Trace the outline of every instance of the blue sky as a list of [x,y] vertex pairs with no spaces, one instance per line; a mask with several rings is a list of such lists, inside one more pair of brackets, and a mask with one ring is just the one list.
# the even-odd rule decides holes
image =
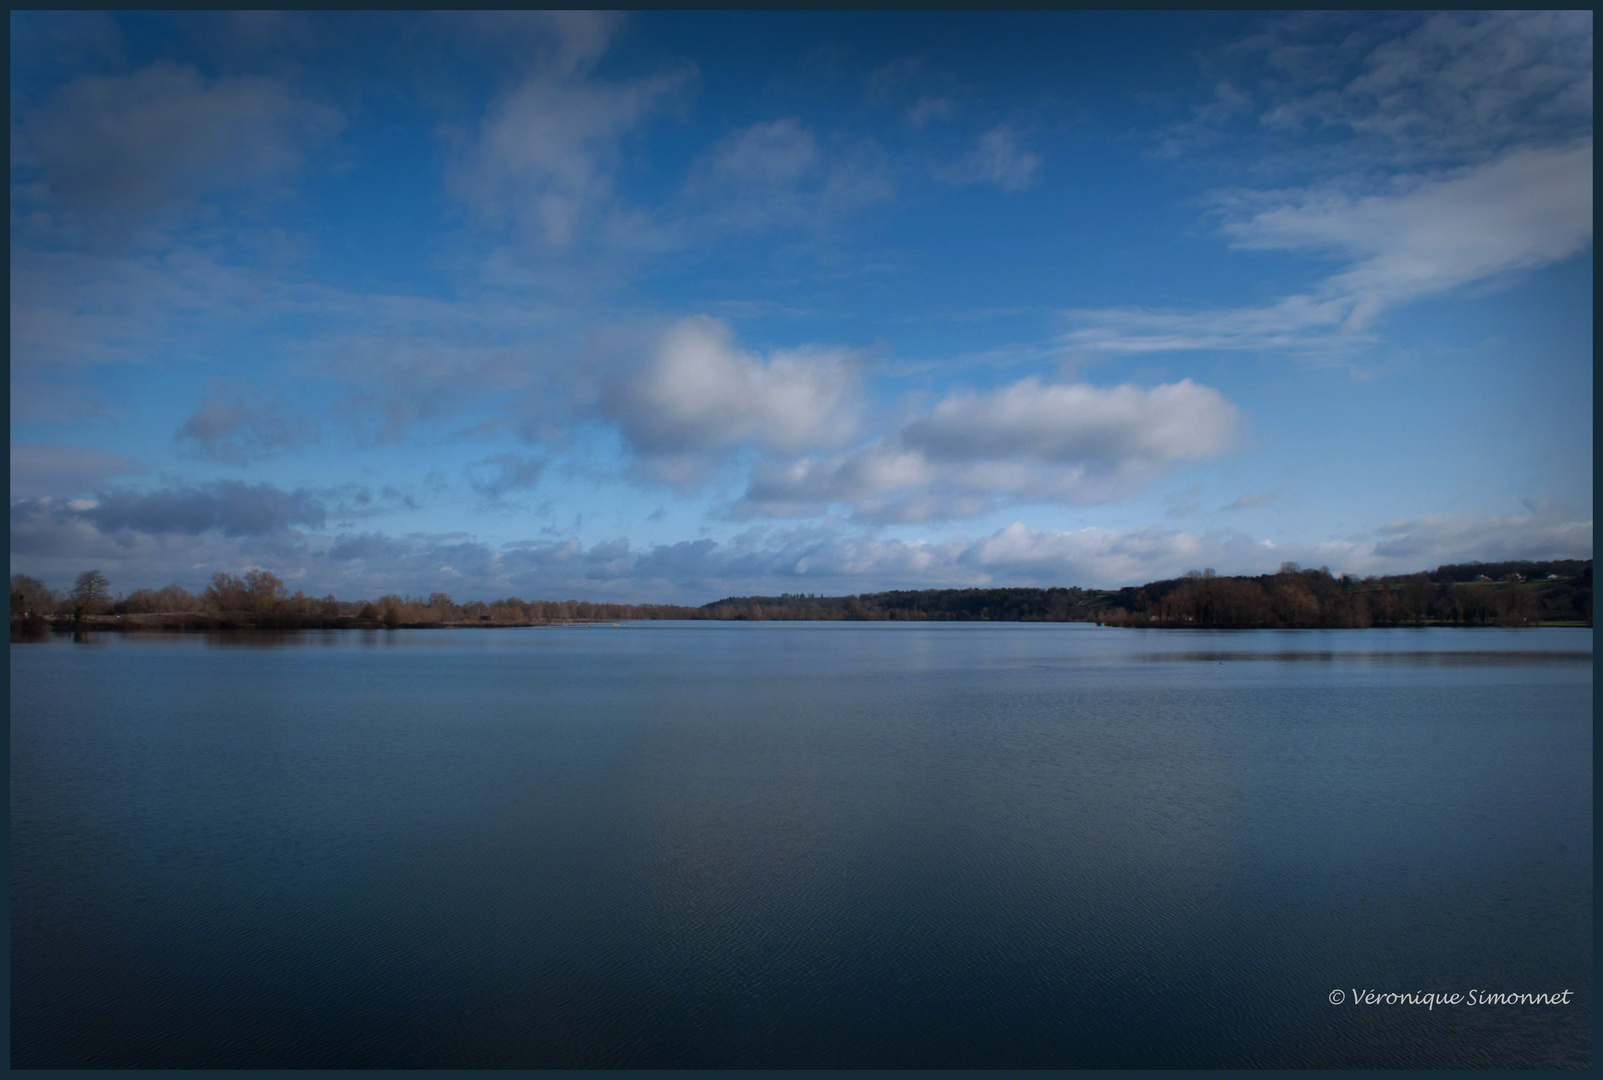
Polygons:
[[851,13],[127,14],[11,13],[11,568],[57,587],[98,566],[121,592],[263,567],[310,594],[703,602],[734,594],[1006,585],[1122,586],[1212,567],[1222,574],[1271,572],[1286,560],[1363,575],[1475,560],[1592,556],[1592,13],[1383,14]]

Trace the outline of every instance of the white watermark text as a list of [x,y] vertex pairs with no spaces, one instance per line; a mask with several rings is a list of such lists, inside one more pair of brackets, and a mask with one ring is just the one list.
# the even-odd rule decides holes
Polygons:
[[1534,1005],[1569,1005],[1573,990],[1531,993],[1496,992],[1471,988],[1467,993],[1426,991],[1416,992],[1394,992],[1352,988],[1332,990],[1328,999],[1333,1006],[1346,1004],[1372,1006],[1423,1006],[1430,1010],[1438,1006]]

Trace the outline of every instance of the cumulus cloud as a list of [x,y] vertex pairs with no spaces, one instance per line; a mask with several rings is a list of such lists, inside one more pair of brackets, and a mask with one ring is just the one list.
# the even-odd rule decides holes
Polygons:
[[648,119],[674,106],[693,78],[693,69],[687,68],[615,84],[588,78],[567,78],[541,71],[526,78],[491,107],[450,179],[452,190],[491,224],[509,224],[558,251],[570,247],[585,228],[592,227],[613,201],[613,177],[618,167],[621,139]]
[[177,533],[191,535],[214,531],[227,536],[263,535],[285,530],[297,525],[320,526],[328,514],[321,500],[303,488],[290,493],[266,483],[252,485],[236,481],[224,481],[193,487],[182,487],[146,493],[123,491],[101,494],[93,504],[75,512],[105,532]]
[[995,580],[1041,580],[1044,575],[1058,576],[1061,580],[1132,583],[1169,575],[1179,565],[1194,566],[1228,537],[1206,537],[1152,526],[1128,532],[1091,527],[1075,530],[1035,530],[1017,521],[974,543],[964,554],[967,562],[983,570]]
[[845,504],[863,521],[910,522],[977,515],[1008,503],[1034,501],[1098,502],[1128,494],[1176,463],[1215,457],[1231,449],[1240,421],[1239,411],[1215,390],[1186,380],[1144,389],[1129,384],[1105,389],[1083,384],[1045,384],[1032,377],[987,393],[956,392],[885,438],[845,454],[759,468],[737,508],[738,514],[785,516],[815,513],[830,503]]
[[1592,522],[1574,519],[1562,506],[1546,506],[1524,515],[1479,519],[1437,516],[1392,522],[1372,535],[1303,543],[1257,538],[1233,529],[1191,532],[1154,526],[1124,531],[1103,528],[1037,529],[1017,521],[979,538],[892,539],[815,527],[752,530],[722,542],[705,538],[638,549],[622,538],[586,545],[572,537],[491,545],[464,534],[394,536],[368,531],[327,536],[281,523],[318,517],[309,507],[266,513],[247,530],[220,529],[215,509],[177,509],[196,493],[174,492],[140,505],[131,502],[110,513],[51,499],[12,503],[12,569],[63,587],[86,566],[101,565],[117,584],[129,588],[173,580],[190,588],[202,587],[211,572],[260,565],[315,596],[332,591],[345,598],[445,590],[462,600],[518,595],[526,599],[587,599],[701,604],[724,596],[806,591],[836,595],[878,590],[1002,585],[1116,587],[1181,576],[1189,570],[1213,566],[1220,574],[1267,574],[1287,560],[1353,574],[1413,572],[1453,561],[1592,557]]
[[10,536],[12,569],[66,586],[84,568],[99,566],[119,590],[174,583],[198,590],[216,569],[236,573],[253,566],[271,569],[294,588],[311,578],[321,578],[304,529],[320,526],[326,517],[319,495],[303,490],[288,493],[266,484],[252,485],[226,482],[145,493],[113,492],[94,499],[64,500],[55,497],[12,501]]
[[22,123],[21,164],[39,168],[44,187],[58,203],[80,214],[131,221],[142,219],[216,191],[274,183],[300,169],[308,150],[336,135],[344,121],[338,110],[303,97],[279,81],[257,76],[206,78],[192,67],[163,60],[124,76],[85,75],[64,86],[48,106]]
[[1222,574],[1273,573],[1283,561],[1329,566],[1335,573],[1372,574],[1407,573],[1456,562],[1592,557],[1592,522],[1572,520],[1563,507],[1551,507],[1538,514],[1485,518],[1431,516],[1393,522],[1372,535],[1313,542],[1277,542],[1230,529],[1194,533],[1152,526],[1123,532],[1109,529],[1037,530],[1017,521],[964,548],[962,562],[982,569],[997,582],[1045,582],[1116,587],[1181,576],[1191,569],[1212,567]]
[[[888,494],[925,485],[935,478],[937,470],[923,455],[879,442],[851,453],[823,459],[804,458],[793,462],[763,466],[755,472],[741,501],[747,511],[772,516],[803,516],[817,513],[828,503],[874,504]],[[988,508],[988,501],[974,512]]]
[[1187,379],[1146,389],[1127,384],[1101,390],[1088,384],[1044,384],[1032,377],[986,394],[958,393],[940,402],[928,417],[916,420],[903,428],[902,442],[936,460],[1027,459],[1054,463],[1117,462],[1120,469],[1133,462],[1139,467],[1215,456],[1227,448],[1239,415],[1217,391]]
[[321,595],[338,586],[337,580],[320,573],[319,561],[298,529],[278,530],[256,535],[206,531],[198,533],[103,528],[82,510],[58,501],[45,500],[11,504],[11,559],[13,572],[27,573],[65,589],[86,568],[99,567],[108,575],[116,592],[176,583],[195,592],[203,588],[214,571],[238,573],[252,566],[272,570],[294,589],[304,587]]
[[611,382],[601,398],[603,411],[618,422],[631,445],[670,479],[689,480],[706,465],[705,455],[745,445],[781,452],[795,452],[813,445],[838,443],[856,430],[859,375],[852,354],[841,349],[777,349],[765,358],[739,349],[727,324],[711,318],[697,317],[678,322],[666,332],[641,364]]

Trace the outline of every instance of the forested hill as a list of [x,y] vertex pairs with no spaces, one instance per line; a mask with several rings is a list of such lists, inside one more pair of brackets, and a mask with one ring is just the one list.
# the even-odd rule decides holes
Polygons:
[[717,619],[1069,621],[1092,621],[1094,602],[1107,593],[1060,587],[1043,589],[1031,588],[958,589],[880,592],[840,597],[823,597],[799,594],[726,598],[703,606],[706,617]]
[[1592,625],[1592,560],[1552,560],[1444,565],[1433,572],[1362,579],[1284,564],[1277,574],[1252,577],[1217,577],[1206,571],[1120,590],[1108,597],[1096,616],[1101,623],[1130,626],[1269,627],[1358,627],[1439,624],[1513,626],[1558,623]]
[[1359,578],[1285,564],[1277,574],[1220,578],[1209,570],[1113,591],[1072,588],[1015,588],[894,591],[839,597],[792,594],[727,598],[702,606],[699,617],[723,619],[1086,621],[1125,626],[1282,627],[1357,627],[1438,624],[1474,625],[1591,624],[1592,560],[1548,560],[1444,565],[1429,573]]

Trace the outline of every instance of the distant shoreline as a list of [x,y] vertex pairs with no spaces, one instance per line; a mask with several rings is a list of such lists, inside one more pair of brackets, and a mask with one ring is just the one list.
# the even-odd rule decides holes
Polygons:
[[30,629],[58,633],[85,632],[146,633],[213,633],[316,630],[455,629],[484,629],[568,625],[590,625],[607,624],[618,620],[598,619],[529,620],[513,621],[469,620],[388,624],[382,620],[346,616],[332,617],[215,615],[202,613],[179,612],[84,616],[80,621],[65,617],[23,619],[13,618],[11,624],[13,636]]
[[[147,613],[123,616],[107,615],[87,616],[77,622],[69,618],[11,619],[12,641],[43,640],[54,634],[87,633],[152,634],[243,634],[267,632],[413,630],[483,630],[564,626],[602,626],[664,621],[727,622],[818,622],[841,623],[882,622],[955,623],[1076,623],[1113,629],[1246,630],[1313,630],[1334,628],[1319,625],[1218,627],[1185,622],[1122,623],[1080,619],[908,618],[883,619],[859,618],[786,619],[710,618],[684,620],[632,619],[578,619],[502,621],[484,620],[387,624],[383,621],[350,617],[325,618],[224,616],[193,613]],[[1402,629],[1455,628],[1480,629],[1591,628],[1590,623],[1557,620],[1517,625],[1471,624],[1434,621],[1347,629]]]
[[158,591],[143,587],[113,601],[104,575],[88,570],[66,598],[25,575],[12,575],[11,605],[14,631],[35,635],[50,630],[217,632],[265,630],[529,627],[668,620],[757,621],[1077,622],[1140,628],[1217,629],[1335,629],[1440,625],[1591,626],[1592,560],[1549,560],[1449,565],[1405,576],[1355,578],[1286,563],[1274,574],[1222,577],[1207,569],[1115,590],[1062,587],[980,587],[890,591],[834,596],[785,592],[776,596],[732,596],[700,605],[505,599],[459,603],[441,591],[424,598],[391,594],[366,602],[292,595],[272,573],[253,568],[243,578],[220,572],[198,598],[176,584]]

